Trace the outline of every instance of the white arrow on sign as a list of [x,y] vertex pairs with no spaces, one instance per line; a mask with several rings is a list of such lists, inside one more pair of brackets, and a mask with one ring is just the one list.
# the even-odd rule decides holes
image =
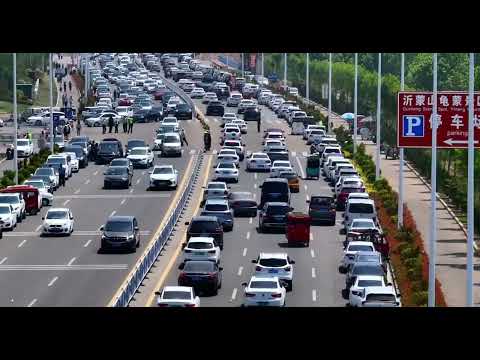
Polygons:
[[[444,144],[445,143],[450,146],[457,144],[468,144],[468,140],[454,140],[450,138],[446,140],[444,140]],[[478,144],[478,140],[476,140],[475,139],[474,144]]]

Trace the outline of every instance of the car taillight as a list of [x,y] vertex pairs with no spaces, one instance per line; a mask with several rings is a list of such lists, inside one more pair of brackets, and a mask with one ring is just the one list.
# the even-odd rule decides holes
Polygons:
[[186,304],[185,307],[195,307],[195,304]]
[[168,307],[168,304],[158,304],[158,307]]
[[262,267],[258,266],[256,266],[255,269],[257,271],[261,271],[262,269]]
[[283,269],[286,271],[287,272],[291,271],[291,267],[287,267]]
[[186,248],[185,253],[191,253],[192,251],[188,249],[187,250]]
[[250,160],[251,163],[256,163],[256,160]]
[[256,295],[253,293],[245,293],[245,296],[248,297],[253,297]]
[[215,278],[216,274],[217,273],[208,273],[208,277],[211,278]]
[[271,296],[273,298],[280,298],[281,297],[281,293],[272,293]]
[[215,254],[215,250],[209,250],[208,253],[211,254]]

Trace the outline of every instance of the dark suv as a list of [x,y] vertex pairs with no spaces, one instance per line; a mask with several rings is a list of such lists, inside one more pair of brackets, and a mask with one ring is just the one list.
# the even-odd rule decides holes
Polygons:
[[312,223],[324,221],[328,222],[329,225],[334,226],[336,222],[336,208],[334,198],[331,196],[311,196],[310,200],[306,200],[309,205],[309,215],[312,219]]
[[212,115],[217,116],[223,116],[224,114],[224,105],[219,101],[210,101],[207,107],[206,111],[206,115],[208,116]]
[[107,249],[129,249],[133,252],[136,252],[136,248],[140,246],[139,229],[137,219],[132,216],[112,216],[107,221],[105,225],[100,228],[101,232],[102,230],[100,253]]
[[258,121],[261,119],[261,115],[260,110],[256,107],[247,107],[244,112],[243,117],[244,120],[247,121]]
[[191,237],[210,237],[214,238],[221,250],[223,250],[223,226],[219,222],[215,216],[197,216],[192,218],[191,222],[185,222],[185,225],[188,225],[186,239],[187,243]]
[[123,148],[121,142],[117,140],[109,140],[105,139],[99,143],[98,151],[96,160],[97,164],[108,164],[114,159],[123,157]]
[[276,230],[285,230],[287,222],[287,214],[293,210],[288,203],[284,202],[267,202],[264,206],[259,215],[259,224],[258,228],[259,232],[264,232],[267,230],[275,229]]

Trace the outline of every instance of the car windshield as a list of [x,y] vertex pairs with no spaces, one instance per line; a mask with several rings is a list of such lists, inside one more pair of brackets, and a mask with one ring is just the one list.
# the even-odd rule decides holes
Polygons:
[[46,218],[47,219],[64,219],[68,218],[68,212],[66,211],[48,211]]
[[219,189],[224,190],[226,189],[224,184],[209,184],[208,187],[209,190],[214,190]]
[[45,188],[43,181],[28,181],[23,184],[35,187],[39,189],[41,189]]
[[281,174],[280,172],[280,177],[285,178],[289,180],[295,179],[297,178],[297,174],[292,172],[282,172]]
[[132,222],[128,221],[108,221],[105,227],[105,231],[116,232],[128,232],[132,231]]
[[190,231],[195,233],[202,232],[212,232],[216,231],[217,227],[217,222],[211,221],[195,221],[191,223],[191,226]]
[[208,261],[187,261],[185,264],[183,271],[186,272],[212,272],[216,271],[214,262]]
[[206,205],[205,203],[205,210],[208,211],[228,211],[228,206],[224,204],[211,204],[207,203]]
[[374,213],[374,209],[372,204],[356,203],[349,205],[349,212],[352,213],[372,214]]
[[136,140],[134,141],[128,141],[127,146],[128,148],[132,149],[136,147],[145,147],[145,142],[142,140]]
[[153,170],[153,174],[173,174],[173,169],[169,167],[158,167]]
[[171,299],[186,300],[191,300],[191,296],[190,292],[182,291],[164,291],[162,295],[162,299],[166,299],[167,300]]
[[250,284],[250,288],[259,288],[272,289],[276,289],[277,287],[277,283],[274,281],[252,281]]
[[234,163],[220,163],[218,166],[218,168],[227,169],[236,169],[236,167]]
[[47,164],[64,164],[66,161],[66,159],[62,158],[51,158],[47,160]]
[[128,166],[128,160],[126,159],[115,159],[111,161],[110,166]]
[[11,209],[7,206],[0,206],[0,214],[9,214],[11,213]]
[[370,247],[372,246],[364,245],[351,245],[348,247],[348,251],[372,251],[374,250]]
[[204,242],[189,242],[187,247],[193,249],[209,249],[213,248],[213,244],[212,243]]
[[357,228],[370,228],[374,226],[375,225],[371,222],[367,221],[353,221],[352,223],[352,227]]
[[381,280],[359,280],[357,286],[360,287],[371,287],[382,286],[383,284]]
[[9,196],[0,196],[0,203],[5,203],[10,204],[14,203],[15,204],[19,203],[19,198],[16,196],[13,195]]
[[145,155],[147,152],[147,150],[145,149],[133,149],[130,151],[130,155]]
[[118,146],[116,142],[103,142],[99,144],[99,150],[105,152],[112,152],[117,151]]
[[266,267],[282,267],[287,265],[287,261],[286,259],[272,258],[265,258],[259,260],[259,265]]
[[383,270],[381,266],[380,266],[359,265],[354,267],[353,272],[354,275],[374,275],[383,276],[384,274]]
[[267,214],[270,215],[284,215],[290,211],[290,210],[289,206],[285,205],[280,205],[282,206],[268,206],[267,210]]
[[46,169],[48,168],[40,168],[36,170],[35,175],[50,175],[48,176],[52,175],[53,171],[54,170],[50,168]]
[[323,197],[312,197],[310,201],[310,204],[313,205],[325,207],[330,207],[333,199],[329,197],[321,198]]
[[373,254],[371,255],[360,255],[358,256],[356,261],[359,262],[379,262],[380,260],[379,256],[377,254]]
[[163,138],[164,143],[175,143],[179,142],[178,137],[173,135],[168,135],[170,136],[165,136],[164,140]]
[[127,174],[128,172],[128,168],[124,167],[108,167],[106,171],[106,175],[120,175]]

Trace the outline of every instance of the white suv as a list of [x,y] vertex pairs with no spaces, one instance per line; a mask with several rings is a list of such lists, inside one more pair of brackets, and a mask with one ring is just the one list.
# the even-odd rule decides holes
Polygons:
[[11,204],[16,215],[17,220],[20,224],[21,220],[26,218],[25,202],[21,193],[3,193],[1,194],[0,195],[0,204]]
[[255,271],[255,276],[264,277],[270,276],[274,276],[286,281],[288,285],[287,287],[287,291],[291,291],[293,287],[292,285],[293,279],[293,264],[295,264],[295,261],[289,258],[288,254],[284,253],[260,253],[257,259],[252,261],[252,263],[256,264]]

